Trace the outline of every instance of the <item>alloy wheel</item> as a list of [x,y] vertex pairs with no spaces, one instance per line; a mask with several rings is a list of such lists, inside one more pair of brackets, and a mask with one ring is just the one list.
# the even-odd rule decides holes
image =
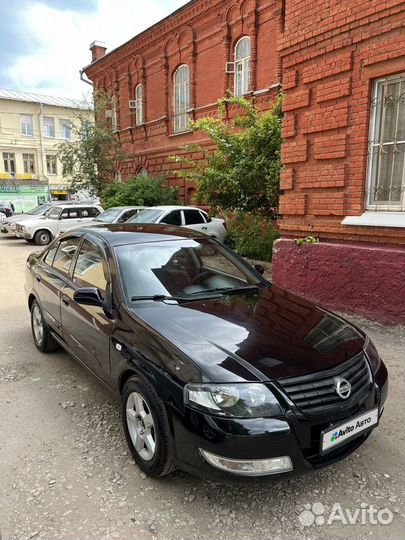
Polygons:
[[42,345],[41,344],[43,340],[44,328],[42,315],[39,307],[36,303],[33,307],[32,312],[32,325],[35,339],[38,345]]
[[126,410],[126,416],[128,431],[135,449],[139,456],[146,461],[152,460],[155,454],[156,448],[156,441],[155,426],[151,410],[143,396],[137,392],[133,392],[127,397]]

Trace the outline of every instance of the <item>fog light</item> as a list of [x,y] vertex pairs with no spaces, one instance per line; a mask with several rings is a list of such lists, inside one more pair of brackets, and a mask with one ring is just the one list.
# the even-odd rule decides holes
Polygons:
[[287,472],[293,470],[292,462],[289,456],[285,456],[273,458],[265,459],[239,460],[224,457],[213,454],[205,450],[200,449],[201,454],[208,463],[219,469],[234,473],[234,474],[255,476],[256,475],[266,475]]

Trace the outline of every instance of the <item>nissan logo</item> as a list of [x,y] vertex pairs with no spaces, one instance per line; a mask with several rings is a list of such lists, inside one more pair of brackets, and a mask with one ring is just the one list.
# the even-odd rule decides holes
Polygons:
[[338,378],[340,379],[336,379],[336,384],[335,388],[336,392],[340,398],[345,399],[349,398],[349,397],[351,393],[351,385],[347,380],[343,378]]

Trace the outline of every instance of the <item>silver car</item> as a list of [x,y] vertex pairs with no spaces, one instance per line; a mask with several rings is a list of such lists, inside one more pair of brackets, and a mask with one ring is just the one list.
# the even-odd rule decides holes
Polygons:
[[108,209],[98,216],[87,225],[93,225],[98,223],[103,224],[124,223],[129,219],[133,217],[146,208],[147,207],[141,206],[122,206],[118,207],[112,207]]

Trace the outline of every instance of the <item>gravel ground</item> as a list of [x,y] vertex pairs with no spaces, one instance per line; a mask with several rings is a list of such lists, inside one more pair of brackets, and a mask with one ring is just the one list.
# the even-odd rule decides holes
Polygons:
[[[0,309],[0,339],[2,354],[0,359],[0,536],[4,539],[38,538],[55,539],[128,539],[133,538],[184,539],[263,539],[374,538],[397,539],[405,537],[403,496],[404,434],[404,334],[402,329],[385,327],[365,321],[357,321],[371,336],[390,370],[390,394],[380,426],[357,453],[336,465],[318,472],[280,482],[230,483],[222,484],[204,480],[179,472],[160,480],[149,479],[135,466],[127,451],[120,425],[118,404],[97,381],[65,353],[60,351],[47,356],[38,352],[32,342],[23,288],[24,262],[33,245],[0,235],[1,304]],[[389,525],[362,523],[361,514],[355,524],[344,524],[340,521],[327,522],[334,503],[339,503],[344,511],[366,510],[370,504],[379,509],[388,508],[394,517]]]

